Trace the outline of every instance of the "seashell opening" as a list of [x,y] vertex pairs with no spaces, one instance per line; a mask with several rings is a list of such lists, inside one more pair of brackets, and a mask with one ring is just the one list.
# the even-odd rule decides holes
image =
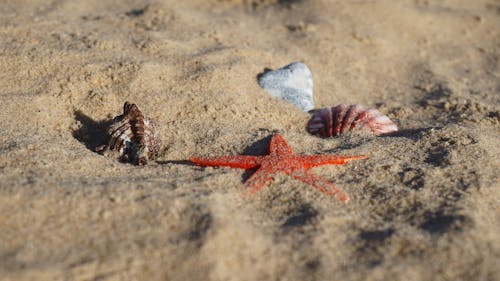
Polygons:
[[393,132],[398,130],[397,125],[386,116],[381,113],[376,109],[366,109],[365,107],[356,104],[352,105],[341,104],[334,107],[320,109],[312,112],[311,117],[307,124],[307,130],[310,134],[325,138],[337,136],[355,130],[368,130],[377,135]]

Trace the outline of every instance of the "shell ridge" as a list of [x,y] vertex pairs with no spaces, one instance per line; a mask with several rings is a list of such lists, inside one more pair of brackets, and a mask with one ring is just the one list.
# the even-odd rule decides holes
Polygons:
[[120,154],[118,158],[122,161],[129,161],[139,165],[145,165],[151,159],[158,154],[161,146],[161,141],[157,133],[156,126],[153,120],[145,117],[136,104],[125,102],[123,106],[123,114],[114,118],[113,122],[107,130],[108,136],[107,143],[98,147],[95,151],[102,152],[109,150],[116,151]]
[[333,134],[333,124],[334,120],[333,111],[330,109],[325,109],[325,114],[327,115],[327,119],[325,123],[325,129],[327,133],[325,134],[329,137],[331,137]]
[[334,136],[336,136],[340,134],[341,133],[340,130],[344,121],[345,116],[348,108],[348,106],[344,104],[343,104],[339,106],[339,110],[337,116],[337,120],[336,124],[334,128]]
[[372,108],[367,109],[360,105],[354,104],[352,105],[340,104],[330,108],[321,109],[314,111],[307,125],[307,131],[312,134],[321,137],[326,138],[343,134],[349,131],[366,129],[377,135],[397,131],[397,125],[388,117],[376,109]]
[[366,113],[365,107],[359,106],[359,111],[356,117],[351,124],[350,128],[349,129],[350,131],[356,129],[356,127],[362,128],[361,127],[367,120],[368,115]]
[[340,132],[342,134],[347,131],[345,130],[351,127],[350,126],[353,121],[357,116],[358,113],[356,105],[350,105],[346,113],[341,127]]
[[[110,144],[110,148],[113,150],[116,146],[118,141],[127,141],[121,136],[125,135],[130,138],[129,136],[131,132],[130,128],[128,123],[124,123],[115,130],[111,136],[111,138],[109,142]],[[128,133],[126,132],[129,131]]]

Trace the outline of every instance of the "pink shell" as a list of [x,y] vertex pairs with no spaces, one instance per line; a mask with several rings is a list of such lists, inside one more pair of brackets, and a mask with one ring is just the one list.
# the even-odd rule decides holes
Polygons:
[[389,119],[388,117],[382,114],[376,109],[367,109],[360,105],[349,105],[341,104],[331,108],[325,108],[314,111],[307,125],[307,131],[311,134],[326,138],[339,135],[354,130],[369,130],[377,135],[393,132],[398,130],[396,124]]

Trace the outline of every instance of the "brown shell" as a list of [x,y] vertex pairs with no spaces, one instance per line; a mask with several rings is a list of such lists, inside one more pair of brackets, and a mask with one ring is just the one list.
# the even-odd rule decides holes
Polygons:
[[96,151],[103,154],[109,151],[118,152],[120,160],[132,163],[138,165],[144,165],[156,156],[160,150],[161,142],[156,129],[156,124],[150,119],[145,117],[136,105],[125,101],[123,114],[114,118],[113,122],[107,130],[108,135],[108,139],[107,143],[98,147]]
[[397,127],[395,123],[391,121],[388,117],[382,114],[376,109],[367,109],[360,105],[349,105],[341,104],[334,107],[321,109],[314,111],[307,125],[307,130],[310,134],[325,138],[339,135],[354,130],[368,130],[377,135],[397,131]]

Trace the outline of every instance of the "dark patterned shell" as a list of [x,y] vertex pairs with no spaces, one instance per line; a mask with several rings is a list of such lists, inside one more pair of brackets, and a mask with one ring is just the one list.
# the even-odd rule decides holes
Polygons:
[[310,134],[325,138],[339,135],[354,130],[368,130],[377,135],[397,131],[397,127],[395,123],[391,121],[388,117],[382,114],[376,109],[367,109],[360,105],[349,105],[341,104],[331,108],[325,108],[314,111],[307,125],[307,130]]
[[150,119],[145,117],[136,105],[125,101],[123,114],[114,118],[113,122],[108,129],[108,139],[107,144],[99,146],[96,151],[105,154],[107,151],[118,152],[120,160],[132,163],[138,165],[144,165],[158,154],[161,145],[161,141],[157,133],[156,124]]

